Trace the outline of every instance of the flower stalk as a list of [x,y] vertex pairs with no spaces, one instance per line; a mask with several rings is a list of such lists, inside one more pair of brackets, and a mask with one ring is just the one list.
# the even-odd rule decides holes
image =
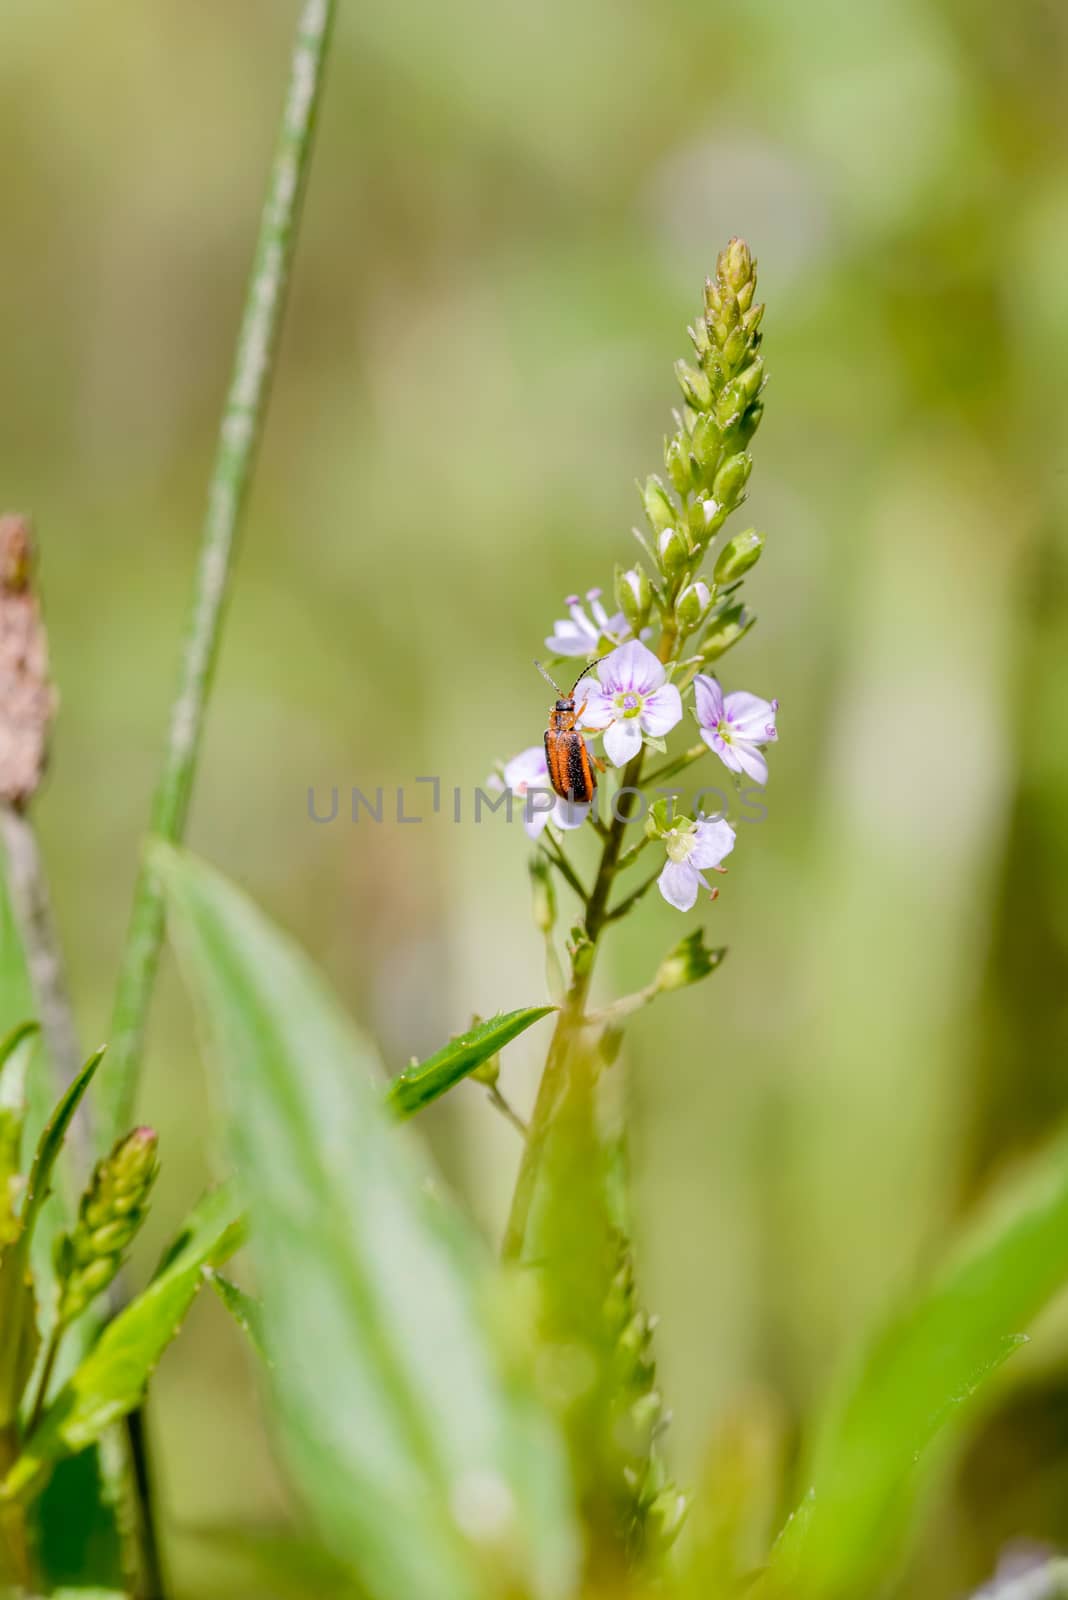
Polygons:
[[[705,876],[734,847],[735,835],[727,821],[668,817],[666,800],[653,807],[642,839],[628,847],[624,838],[634,807],[621,797],[642,787],[646,745],[663,751],[663,739],[683,718],[682,694],[701,686],[696,711],[703,741],[654,768],[645,785],[670,779],[712,750],[731,771],[764,783],[768,770],[759,747],[775,738],[775,704],[747,695],[723,696],[715,679],[699,674],[742,637],[752,620],[733,596],[762,553],[763,537],[751,529],[721,547],[710,578],[698,576],[725,520],[745,499],[753,461],[747,449],[762,417],[763,362],[759,352],[763,307],[755,302],[756,269],[747,245],[734,238],[718,258],[716,276],[706,282],[703,309],[691,334],[696,360],[675,366],[684,404],[663,453],[668,482],[653,474],[638,486],[650,532],[634,531],[655,570],[650,578],[643,565],[616,573],[617,614],[609,619],[591,590],[592,616],[571,596],[569,618],[557,624],[545,643],[559,655],[587,655],[597,674],[586,679],[580,725],[583,735],[603,735],[605,756],[622,774],[610,822],[596,824],[601,853],[588,891],[574,872],[548,812],[541,825],[544,854],[579,897],[583,916],[572,942],[570,973],[531,1118],[503,1243],[505,1259],[521,1259],[542,1158],[571,1076],[596,1054],[594,1037],[678,982],[656,979],[645,989],[595,1015],[587,1005],[603,932],[635,909],[655,881],[668,903],[689,910],[702,886],[715,896]],[[668,861],[613,905],[615,880],[653,840],[663,844]],[[529,783],[537,781],[538,749],[533,747],[508,765]],[[693,981],[716,963],[692,962]],[[643,642],[656,631],[654,650]]]

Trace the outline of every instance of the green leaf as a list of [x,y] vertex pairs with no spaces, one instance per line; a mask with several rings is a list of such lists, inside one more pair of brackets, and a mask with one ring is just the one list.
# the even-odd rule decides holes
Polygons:
[[167,848],[155,847],[151,856],[168,898],[169,924],[190,984],[204,1014],[230,1104],[231,1141],[252,1224],[251,1243],[273,1365],[271,1376],[285,1455],[327,1545],[376,1600],[471,1600],[516,1593],[547,1600],[572,1594],[578,1556],[564,1456],[554,1429],[517,1372],[506,1372],[491,1331],[504,1319],[492,1317],[489,1302],[501,1293],[481,1241],[428,1190],[413,1146],[383,1112],[374,1055],[303,955],[268,923],[243,895],[206,867]]
[[551,1005],[513,1010],[480,1023],[448,1044],[424,1061],[411,1067],[391,1081],[386,1097],[387,1106],[401,1118],[410,1116],[445,1093],[521,1033],[555,1009]]
[[91,1056],[78,1075],[67,1088],[40,1137],[28,1180],[26,1196],[20,1219],[22,1231],[28,1240],[31,1236],[41,1208],[47,1198],[54,1168],[71,1122],[104,1054],[102,1047]]
[[1063,1137],[1001,1189],[930,1286],[889,1320],[839,1387],[814,1451],[808,1494],[777,1544],[772,1566],[775,1592],[826,1597],[869,1592],[900,1550],[921,1483],[920,1460],[940,1430],[960,1419],[978,1386],[1025,1340],[1024,1330],[1068,1280],[1068,1138]]
[[50,1404],[0,1487],[3,1496],[25,1495],[40,1486],[52,1465],[98,1441],[106,1428],[136,1407],[162,1354],[176,1334],[203,1280],[203,1267],[221,1265],[243,1241],[243,1224],[235,1191],[228,1187],[209,1193],[201,1200],[147,1288],[106,1327],[95,1345]]
[[258,1355],[269,1364],[263,1330],[263,1313],[261,1304],[231,1280],[215,1270],[207,1268],[205,1275],[234,1319],[243,1330]]

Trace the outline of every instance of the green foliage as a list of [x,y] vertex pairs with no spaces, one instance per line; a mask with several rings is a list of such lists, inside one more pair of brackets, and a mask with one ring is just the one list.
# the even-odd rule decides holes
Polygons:
[[151,1373],[178,1330],[203,1281],[203,1268],[222,1264],[240,1244],[244,1233],[241,1214],[234,1190],[225,1187],[208,1194],[191,1213],[181,1233],[168,1250],[149,1286],[104,1329],[97,1342],[42,1414],[0,1487],[3,1498],[24,1498],[40,1488],[51,1467],[99,1440],[106,1429],[140,1403]]
[[399,1118],[409,1117],[442,1095],[493,1057],[509,1042],[553,1010],[551,1005],[518,1009],[479,1023],[422,1062],[412,1065],[390,1083],[386,1096],[386,1104]]
[[1068,1281],[1068,1137],[1061,1138],[997,1195],[926,1290],[894,1314],[843,1381],[818,1438],[809,1472],[807,1494],[776,1548],[772,1571],[776,1592],[833,1598],[868,1592],[897,1558],[921,1484],[924,1457],[939,1431],[959,1421],[976,1391],[1024,1339],[1024,1329]]
[[248,1207],[279,1426],[287,1461],[328,1546],[380,1600],[473,1600],[519,1591],[546,1600],[571,1593],[577,1553],[562,1455],[552,1427],[495,1336],[494,1277],[477,1241],[444,1203],[428,1195],[414,1152],[382,1113],[374,1055],[302,955],[267,923],[243,896],[209,869],[168,849],[154,848],[153,862],[167,893],[173,935],[208,1030],[227,1093],[235,1163]]
[[213,1268],[206,1268],[206,1277],[233,1318],[245,1333],[256,1352],[265,1361],[269,1360],[264,1336],[262,1305],[232,1280]]
[[36,1023],[28,1022],[17,1026],[0,1044],[0,1251],[18,1235],[17,1209],[22,1187],[21,1164],[21,1148],[26,1109],[26,1077],[32,1052],[39,1030]]

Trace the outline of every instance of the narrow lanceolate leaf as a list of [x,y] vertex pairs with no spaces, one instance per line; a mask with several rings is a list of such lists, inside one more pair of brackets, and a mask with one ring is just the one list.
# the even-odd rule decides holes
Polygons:
[[72,1119],[104,1055],[104,1050],[100,1049],[92,1056],[65,1092],[41,1135],[28,1180],[26,1197],[21,1216],[22,1229],[27,1236],[31,1235],[40,1209],[48,1195],[52,1174]]
[[410,1116],[446,1092],[488,1060],[514,1038],[555,1009],[549,1006],[516,1009],[480,1023],[423,1061],[410,1067],[391,1082],[386,1097],[389,1108],[401,1117]]
[[262,1305],[233,1281],[214,1269],[206,1268],[205,1275],[235,1321],[243,1330],[258,1355],[269,1363],[263,1329]]
[[1029,1323],[1068,1281],[1068,1137],[1060,1138],[999,1193],[924,1294],[906,1304],[876,1336],[861,1361],[842,1384],[816,1446],[806,1498],[779,1541],[771,1567],[775,1593],[824,1600],[873,1591],[875,1575],[886,1572],[900,1549],[920,1484],[923,1454],[938,1433],[961,1417],[975,1391],[1022,1341]]
[[165,887],[170,923],[189,982],[205,1016],[229,1102],[233,1150],[247,1205],[278,1420],[287,1461],[328,1547],[373,1600],[489,1600],[523,1593],[530,1600],[562,1600],[573,1593],[577,1553],[564,1456],[554,1429],[516,1373],[505,1374],[490,1328],[502,1320],[487,1313],[493,1269],[479,1242],[427,1189],[413,1147],[383,1110],[373,1054],[299,950],[270,926],[244,896],[207,868],[169,849],[156,849],[151,860]]
[[132,1410],[141,1399],[151,1373],[178,1330],[202,1282],[203,1267],[221,1265],[243,1241],[243,1222],[236,1194],[231,1187],[209,1193],[191,1213],[184,1230],[167,1253],[150,1285],[106,1327],[93,1349],[54,1398],[0,1487],[0,1494],[9,1497],[31,1494],[57,1462],[96,1442],[108,1426]]

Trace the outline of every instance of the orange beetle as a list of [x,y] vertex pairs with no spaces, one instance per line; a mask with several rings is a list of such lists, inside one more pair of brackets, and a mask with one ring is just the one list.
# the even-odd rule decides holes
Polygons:
[[597,783],[594,766],[605,771],[602,763],[590,755],[584,735],[576,728],[586,704],[575,710],[575,692],[580,681],[597,663],[591,663],[582,670],[569,693],[565,693],[536,660],[535,665],[559,696],[549,715],[549,725],[543,739],[549,779],[555,792],[562,798],[581,804],[593,801]]

